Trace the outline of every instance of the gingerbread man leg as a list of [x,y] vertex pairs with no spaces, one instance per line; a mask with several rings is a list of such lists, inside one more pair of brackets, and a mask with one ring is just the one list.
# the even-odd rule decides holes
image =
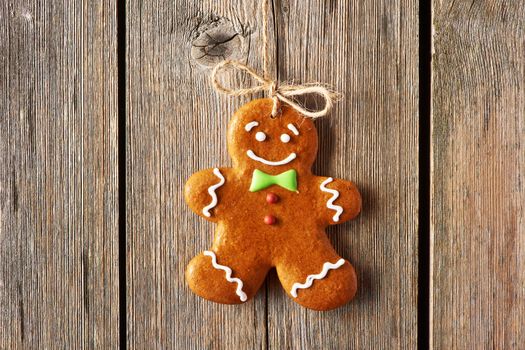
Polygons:
[[357,289],[357,277],[354,268],[349,262],[342,258],[329,246],[322,248],[318,246],[307,252],[303,252],[299,255],[295,254],[284,257],[276,267],[279,278],[285,290],[294,301],[305,307],[320,311],[333,309],[342,305],[349,301],[355,296]]
[[266,275],[270,267],[254,254],[247,252],[240,252],[237,247],[218,245],[214,245],[214,247],[198,255],[191,260],[186,271],[186,279],[193,292],[206,299],[216,302],[226,304],[237,304],[245,302],[253,297],[263,282]]

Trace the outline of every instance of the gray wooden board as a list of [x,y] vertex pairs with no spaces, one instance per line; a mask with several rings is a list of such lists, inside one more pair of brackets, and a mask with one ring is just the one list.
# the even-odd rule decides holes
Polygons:
[[[184,282],[184,269],[190,258],[210,246],[213,227],[192,214],[183,201],[182,189],[186,178],[200,169],[231,164],[226,151],[226,125],[233,111],[252,97],[228,98],[213,91],[208,78],[211,66],[224,58],[240,59],[260,70],[261,23],[259,1],[218,2],[210,0],[201,2],[185,1],[129,2],[127,16],[127,202],[128,344],[132,349],[155,345],[164,348],[304,348],[318,346],[326,348],[414,348],[416,343],[417,222],[418,180],[417,150],[418,140],[418,65],[417,50],[418,6],[416,1],[329,2],[321,3],[314,1],[274,2],[278,39],[272,34],[272,52],[278,47],[277,62],[279,78],[298,82],[321,81],[331,84],[345,96],[328,119],[318,121],[321,147],[316,167],[317,173],[354,180],[361,188],[364,198],[363,214],[356,221],[331,229],[329,234],[338,251],[355,264],[361,283],[357,300],[338,311],[319,313],[302,309],[287,298],[273,275],[252,302],[239,306],[217,305],[193,296]],[[250,83],[248,78],[234,74],[229,83]],[[217,46],[212,41],[232,40]]]
[[90,4],[81,2],[9,0],[0,2],[0,349],[117,348],[119,339],[118,244],[117,99],[116,13],[115,1],[109,1]]
[[269,341],[270,348],[378,349],[415,348],[417,340],[417,304],[418,118],[418,1],[334,1],[322,2],[312,0],[278,2],[276,6],[280,80],[306,82],[317,81],[326,82],[343,94],[343,99],[327,119],[317,121],[320,137],[320,149],[315,169],[317,174],[354,180],[363,193],[363,214],[355,221],[329,228],[328,233],[337,250],[355,265],[360,283],[356,299],[345,307],[329,312],[319,313],[301,308],[284,295],[275,277],[271,280],[268,297]]
[[[225,57],[236,57],[260,68],[258,52],[261,43],[259,33],[261,25],[256,4],[244,1],[230,2],[214,1],[167,1],[129,1],[127,13],[127,155],[127,299],[128,347],[133,348],[153,348],[205,349],[210,348],[250,349],[266,347],[266,298],[264,290],[251,302],[238,306],[217,305],[196,297],[187,287],[184,280],[185,267],[192,257],[210,246],[214,227],[191,213],[183,200],[183,185],[191,174],[201,169],[231,164],[226,151],[226,124],[235,108],[250,98],[231,99],[219,95],[212,89],[208,78],[210,67]],[[223,45],[213,50],[215,41],[228,41]],[[210,50],[204,51],[198,48],[204,45]],[[240,34],[230,41],[233,32]]]
[[[225,148],[226,123],[233,111],[252,97],[231,99],[213,92],[207,79],[211,66],[224,58],[240,59],[260,69],[260,2],[131,1],[127,5],[126,159],[127,187],[127,318],[129,347],[231,348],[415,348],[416,340],[418,86],[418,5],[416,1],[275,1],[271,18],[278,32],[271,36],[274,68],[281,80],[327,82],[345,95],[330,117],[318,122],[321,144],[316,172],[354,180],[364,193],[364,211],[358,220],[329,230],[329,235],[340,253],[355,264],[361,281],[357,300],[341,309],[323,314],[302,309],[285,297],[274,274],[252,303],[234,307],[215,305],[193,296],[185,285],[182,272],[191,257],[209,246],[213,227],[191,214],[183,202],[181,190],[186,177],[202,168],[231,164]],[[92,4],[25,1],[4,1],[0,6],[0,273],[0,348],[114,348],[118,346],[118,243],[116,2]],[[434,348],[496,347],[517,348],[524,344],[525,284],[523,157],[524,123],[524,2],[434,1],[432,153],[431,341]],[[229,83],[248,83],[248,78],[234,74]]]
[[525,213],[525,87],[525,1],[472,1],[434,1],[433,10],[434,37],[432,107],[432,195],[431,199],[432,245],[431,331],[433,347],[437,349],[522,349],[525,345]]

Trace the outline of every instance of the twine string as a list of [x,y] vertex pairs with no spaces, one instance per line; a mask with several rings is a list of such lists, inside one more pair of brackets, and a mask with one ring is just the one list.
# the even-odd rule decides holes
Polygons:
[[263,76],[265,79],[269,79],[269,60],[270,62],[269,53],[268,25],[269,0],[262,0],[262,16],[263,28],[262,32],[263,50]]
[[[330,111],[337,95],[326,87],[319,83],[314,83],[303,85],[293,85],[279,84],[277,80],[270,78],[269,71],[269,51],[268,28],[268,4],[269,0],[262,0],[262,15],[263,27],[262,36],[263,46],[262,50],[263,62],[263,71],[262,75],[256,72],[254,69],[239,61],[233,60],[226,60],[221,62],[216,65],[211,74],[211,78],[212,84],[216,91],[223,93],[230,96],[240,96],[267,91],[269,96],[273,101],[271,116],[276,117],[280,112],[280,102],[286,103],[305,117],[316,118],[324,116]],[[230,88],[226,87],[220,82],[218,77],[220,73],[229,69],[241,71],[251,76],[258,84],[250,87],[240,88]],[[296,96],[309,95],[316,94],[323,98],[325,102],[323,110],[309,110],[298,103],[294,98]]]

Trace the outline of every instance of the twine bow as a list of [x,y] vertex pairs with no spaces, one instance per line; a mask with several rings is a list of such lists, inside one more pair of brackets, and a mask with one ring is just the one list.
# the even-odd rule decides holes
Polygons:
[[[262,0],[262,18],[263,28],[262,35],[263,47],[262,51],[263,59],[263,75],[258,74],[255,70],[238,61],[230,60],[226,60],[219,63],[212,71],[211,78],[213,86],[217,91],[232,96],[240,96],[265,91],[267,91],[269,96],[273,100],[272,117],[278,116],[280,102],[284,102],[306,117],[315,118],[325,116],[331,109],[337,95],[326,87],[318,83],[303,85],[278,85],[277,81],[273,80],[268,77],[269,56],[268,39],[268,12],[269,0]],[[251,87],[234,89],[224,87],[219,81],[218,77],[219,73],[229,68],[237,69],[244,72],[252,76],[259,84]],[[313,111],[305,108],[295,101],[292,97],[308,94],[315,94],[319,95],[326,101],[323,110]]]
[[[267,91],[269,96],[273,100],[272,117],[278,116],[279,110],[279,103],[283,102],[289,105],[303,115],[314,119],[320,117],[324,116],[332,109],[336,94],[320,84],[296,85],[278,85],[276,81],[260,75],[254,70],[246,65],[238,61],[227,60],[218,63],[212,72],[211,77],[213,86],[217,91],[232,96],[240,96],[265,91]],[[251,87],[243,88],[227,88],[220,83],[218,77],[219,73],[229,68],[236,69],[245,72],[254,78],[260,84]],[[321,96],[325,102],[323,109],[316,111],[308,110],[292,99],[295,96],[306,95],[308,94],[316,94]]]

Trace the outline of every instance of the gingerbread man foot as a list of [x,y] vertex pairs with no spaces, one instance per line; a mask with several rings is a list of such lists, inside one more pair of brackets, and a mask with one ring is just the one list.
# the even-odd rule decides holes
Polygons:
[[341,306],[353,299],[357,290],[357,277],[354,268],[349,262],[342,258],[330,247],[321,248],[324,242],[324,238],[318,241],[312,240],[317,243],[305,249],[302,254],[286,251],[282,254],[276,267],[279,278],[283,287],[292,300],[305,307],[319,311],[328,310]]
[[[219,254],[211,250],[207,250],[192,259],[189,264],[186,271],[186,279],[190,287],[194,293],[204,298],[218,303],[227,304],[238,304],[243,303],[252,298],[263,282],[266,272],[262,272],[262,275],[258,274],[241,273],[241,266],[246,264],[234,263],[226,264],[220,260]],[[248,270],[256,269],[262,271],[259,266],[250,266]]]
[[333,263],[324,263],[319,273],[308,274],[306,278],[302,279],[295,283],[291,286],[283,284],[289,294],[295,302],[307,308],[320,311],[330,310],[341,306],[353,299],[357,290],[357,277],[354,269],[350,263],[342,258]]

